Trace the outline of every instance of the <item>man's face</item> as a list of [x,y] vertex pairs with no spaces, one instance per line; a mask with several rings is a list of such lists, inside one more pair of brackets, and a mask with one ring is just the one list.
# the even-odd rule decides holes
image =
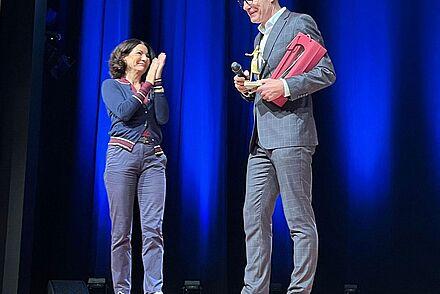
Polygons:
[[251,5],[250,5],[245,1],[243,5],[243,8],[247,13],[252,23],[260,24],[261,23],[265,24],[270,18],[272,16],[274,8],[273,1],[274,0],[253,0]]

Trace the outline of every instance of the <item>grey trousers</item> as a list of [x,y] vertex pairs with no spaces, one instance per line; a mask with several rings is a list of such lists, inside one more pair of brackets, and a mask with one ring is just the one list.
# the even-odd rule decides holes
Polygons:
[[245,269],[244,284],[241,294],[269,294],[271,268],[272,238],[272,217],[277,197],[281,192],[284,213],[293,242],[294,258],[294,267],[287,293],[300,293],[307,294],[311,292],[317,263],[318,249],[318,238],[314,214],[311,203],[312,199],[312,157],[316,147],[292,147],[269,150],[257,146],[255,151],[249,157],[248,161],[245,203],[243,211],[244,219],[244,227],[246,238],[246,246],[247,264]]
[[155,156],[153,146],[140,143],[136,143],[131,153],[117,146],[108,146],[104,179],[109,201],[111,224],[111,265],[113,284],[115,293],[129,294],[131,287],[131,239],[134,201],[137,194],[139,203],[142,237],[142,255],[144,271],[144,293],[153,293],[161,291],[163,283],[163,242],[162,227],[166,187],[165,169],[167,160],[165,155]]

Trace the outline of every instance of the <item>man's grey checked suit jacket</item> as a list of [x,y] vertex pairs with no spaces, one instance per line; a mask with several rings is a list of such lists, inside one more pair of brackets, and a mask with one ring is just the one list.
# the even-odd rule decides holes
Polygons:
[[[332,62],[327,53],[321,60],[316,67],[309,72],[301,75],[286,79],[291,95],[288,102],[281,108],[270,102],[263,101],[258,93],[248,98],[243,97],[247,100],[254,99],[254,127],[249,150],[254,150],[257,138],[257,127],[259,144],[266,149],[299,146],[314,146],[318,144],[316,128],[313,113],[312,99],[311,94],[332,84],[336,78]],[[290,42],[300,32],[310,35],[312,39],[324,45],[323,40],[315,22],[309,15],[296,13],[286,10],[280,17],[273,27],[266,44],[263,54],[263,59],[267,63],[262,73],[262,78],[269,78],[283,57]],[[254,47],[258,45],[262,37],[261,33],[255,38]]]

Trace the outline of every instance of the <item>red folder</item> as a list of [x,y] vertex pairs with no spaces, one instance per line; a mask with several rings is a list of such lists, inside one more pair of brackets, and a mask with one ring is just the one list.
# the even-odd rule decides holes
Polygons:
[[[281,61],[271,76],[272,79],[287,78],[301,74],[309,71],[315,67],[327,51],[322,45],[312,39],[311,37],[300,32],[291,42],[288,46],[286,52]],[[271,102],[275,103],[275,104],[280,107],[284,106],[288,99],[283,96],[281,96]]]

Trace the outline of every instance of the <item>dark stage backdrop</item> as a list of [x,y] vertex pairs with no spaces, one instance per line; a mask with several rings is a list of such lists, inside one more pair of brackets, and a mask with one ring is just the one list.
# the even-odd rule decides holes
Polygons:
[[[75,61],[70,71],[55,78],[47,55],[42,103],[40,132],[33,247],[30,261],[32,293],[43,293],[48,279],[85,279],[89,277],[109,277],[109,256],[110,224],[103,178],[109,121],[100,95],[100,83],[108,77],[107,60],[112,49],[121,41],[130,37],[136,37],[150,42],[157,52],[166,51],[165,86],[171,109],[171,118],[164,131],[164,148],[168,158],[168,189],[164,226],[165,244],[165,293],[176,293],[186,279],[201,280],[207,293],[238,293],[242,284],[245,252],[241,213],[244,197],[247,149],[252,123],[252,106],[242,100],[233,89],[229,65],[235,60],[248,67],[250,61],[243,54],[251,51],[256,29],[235,1],[137,0],[116,1],[104,0],[48,0],[47,30],[60,33],[63,38],[54,45],[63,54],[70,56]],[[315,113],[320,140],[314,160],[314,204],[320,236],[320,257],[314,292],[324,294],[343,293],[343,283],[358,283],[364,293],[440,293],[439,256],[440,240],[440,98],[438,88],[440,81],[440,1],[372,0],[299,1],[281,1],[292,10],[311,14],[318,23],[339,78],[334,86],[314,95]],[[274,248],[272,281],[287,286],[292,265],[291,242],[279,202],[274,217]],[[139,230],[136,226],[134,236],[134,290],[141,291],[140,243]]]

